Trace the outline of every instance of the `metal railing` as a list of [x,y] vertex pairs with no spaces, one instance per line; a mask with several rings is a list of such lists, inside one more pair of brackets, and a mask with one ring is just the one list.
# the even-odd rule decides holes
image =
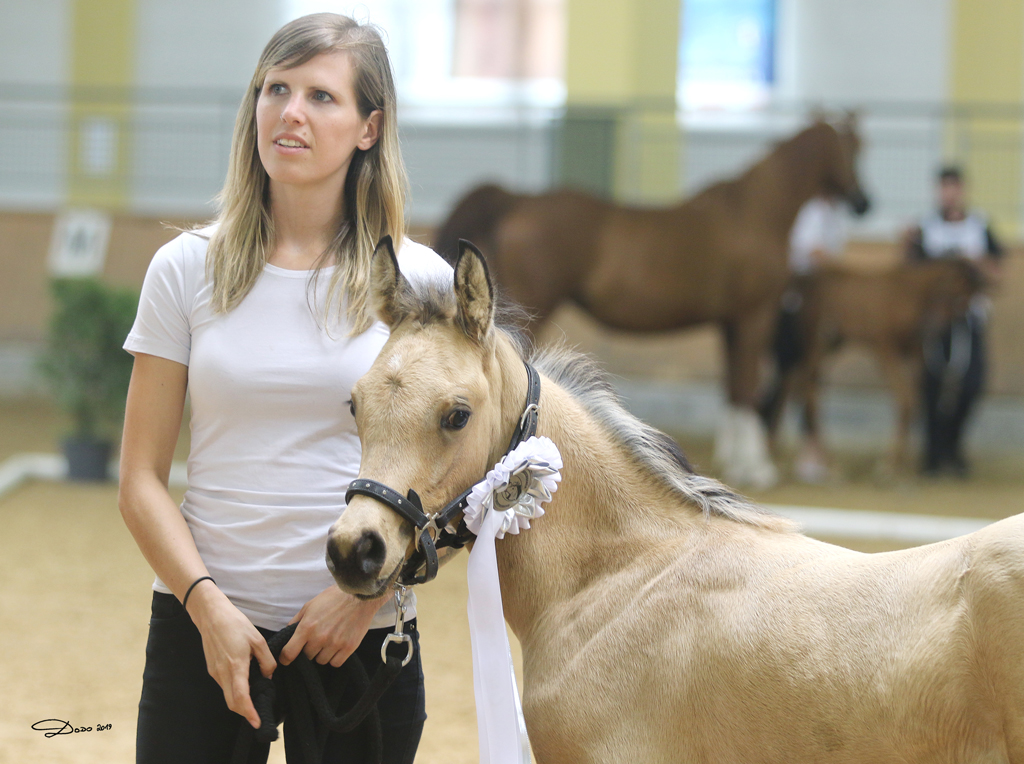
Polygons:
[[[74,176],[101,178],[123,189],[127,210],[143,214],[206,217],[225,175],[239,92],[153,89],[72,91],[68,89],[0,85],[0,209],[55,209],[66,204]],[[908,222],[931,208],[935,170],[945,161],[965,165],[976,204],[990,214],[998,230],[1015,237],[1024,218],[1023,109],[982,104],[950,106],[881,103],[860,106],[863,147],[860,168],[863,184],[873,198],[874,211],[853,232],[869,238],[892,237]],[[410,219],[421,224],[437,224],[462,192],[482,181],[497,181],[519,190],[538,191],[556,184],[561,111],[516,105],[502,108],[408,106],[400,111],[401,137],[411,182]],[[806,124],[810,110],[799,104],[748,114],[673,114],[663,106],[639,105],[612,114],[620,127],[617,192],[623,200],[643,200],[645,193],[641,157],[659,144],[670,149],[678,196],[741,171],[776,142]],[[671,117],[654,121],[635,118],[653,114]]]

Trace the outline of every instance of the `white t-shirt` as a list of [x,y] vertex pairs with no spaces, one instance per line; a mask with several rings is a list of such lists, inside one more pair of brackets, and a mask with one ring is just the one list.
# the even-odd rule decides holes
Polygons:
[[816,250],[820,250],[832,258],[840,257],[845,247],[847,237],[846,220],[839,202],[819,197],[814,197],[802,206],[791,230],[790,239],[789,268],[794,274],[804,275],[815,269],[811,254]]
[[[227,314],[214,312],[210,304],[213,283],[206,278],[206,237],[185,233],[158,250],[147,270],[135,323],[123,347],[130,352],[151,354],[187,365],[191,410],[191,449],[188,461],[188,487],[181,508],[202,558],[217,585],[255,625],[272,630],[282,629],[307,601],[335,583],[325,564],[326,534],[345,507],[344,495],[360,464],[360,443],[348,403],[353,384],[368,370],[388,338],[388,328],[378,321],[362,334],[350,338],[344,321],[324,331],[321,308],[331,269],[323,268],[315,285],[320,299],[315,301],[309,271],[287,270],[268,264],[244,300]],[[451,284],[452,268],[431,249],[405,238],[398,254],[399,267],[408,280],[442,279]],[[376,614],[371,628],[392,626],[396,615],[392,601]],[[158,577],[153,589],[171,593]],[[408,618],[416,613],[412,599]]]

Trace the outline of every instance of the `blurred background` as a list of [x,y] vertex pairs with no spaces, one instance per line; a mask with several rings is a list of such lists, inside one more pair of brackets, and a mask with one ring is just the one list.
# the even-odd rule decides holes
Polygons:
[[[50,310],[47,256],[58,245],[55,218],[64,209],[102,211],[108,224],[81,229],[102,242],[94,267],[111,283],[138,287],[154,249],[174,235],[162,222],[187,223],[210,218],[224,176],[235,111],[263,44],[284,21],[309,12],[338,9],[383,27],[400,89],[402,143],[411,181],[409,212],[414,234],[426,241],[463,192],[486,180],[531,193],[567,184],[627,203],[667,203],[742,170],[780,139],[799,130],[813,109],[855,109],[860,116],[862,182],[874,202],[871,214],[851,224],[850,261],[884,262],[904,227],[932,209],[934,172],[945,161],[965,167],[972,202],[987,213],[1002,240],[1016,244],[1024,214],[1022,123],[1024,91],[1024,4],[1010,0],[869,0],[855,4],[826,0],[378,0],[357,3],[317,0],[41,0],[30,4],[3,2],[0,50],[0,396],[20,396],[38,391],[34,362]],[[714,331],[628,341],[602,332],[569,310],[555,321],[575,343],[602,356],[612,371],[630,378],[711,384],[720,372]],[[993,320],[989,392],[1002,396],[1024,394],[1024,358],[1015,339],[1024,324],[1013,262]],[[831,376],[844,387],[872,388],[880,382],[872,364],[853,352]],[[1024,450],[1024,435],[992,437]],[[846,438],[864,444],[875,436],[868,432]]]
[[[16,462],[20,455],[55,452],[74,415],[57,406],[40,362],[55,309],[54,276],[93,276],[113,290],[138,290],[153,253],[183,225],[210,219],[225,175],[234,117],[262,47],[279,26],[300,15],[329,9],[381,26],[398,79],[402,147],[411,183],[408,212],[413,237],[428,243],[462,193],[491,180],[521,193],[571,186],[626,204],[664,205],[740,172],[823,110],[859,114],[861,182],[873,201],[870,215],[851,221],[844,260],[853,268],[882,269],[902,259],[900,239],[908,225],[935,208],[935,173],[945,163],[964,168],[971,205],[985,212],[1007,252],[990,322],[987,391],[967,434],[975,471],[969,483],[924,481],[912,473],[879,482],[872,467],[890,439],[892,405],[872,358],[855,348],[837,357],[826,373],[825,436],[840,463],[830,481],[812,487],[785,481],[756,498],[777,504],[993,519],[1021,511],[1024,490],[1024,272],[1020,249],[1024,223],[1024,0],[363,0],[0,0],[0,466],[0,523],[0,596],[6,641],[30,613],[64,624],[24,661],[0,663],[9,678],[41,693],[15,718],[0,718],[0,740],[18,741],[0,761],[90,761],[130,753],[145,630],[148,570],[117,517],[114,486],[25,483],[21,476],[57,476],[50,462]],[[710,327],[646,337],[610,332],[568,306],[555,315],[543,338],[563,337],[603,361],[635,412],[678,438],[700,467],[712,470],[710,442],[722,404],[720,336]],[[467,752],[455,751],[429,723],[419,761],[474,761],[475,720],[465,685],[442,685],[458,712],[431,707],[432,716],[460,725]],[[115,722],[119,743],[42,741],[25,720],[78,713],[81,723]],[[931,539],[833,531],[823,536],[873,552]],[[100,635],[122,600],[136,607],[118,639]],[[81,672],[98,650],[116,664],[127,644],[121,675]],[[437,664],[434,675],[469,676],[466,664]],[[188,455],[186,421],[177,459]],[[72,587],[75,605],[53,590]]]

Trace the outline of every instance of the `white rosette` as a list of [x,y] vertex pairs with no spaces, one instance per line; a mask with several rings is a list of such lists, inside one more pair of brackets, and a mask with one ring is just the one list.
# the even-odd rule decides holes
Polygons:
[[563,466],[557,446],[548,438],[534,436],[524,441],[500,461],[487,475],[484,480],[474,486],[468,498],[468,505],[464,514],[467,527],[478,536],[485,513],[492,511],[503,512],[503,519],[496,537],[502,539],[506,532],[515,534],[530,527],[530,520],[544,515],[542,504],[550,501],[561,477],[559,471]]
[[542,504],[550,500],[558,485],[562,463],[558,449],[549,438],[535,436],[526,440],[505,456],[471,492],[464,515],[468,528],[477,535],[468,563],[469,600],[468,604],[479,737],[480,764],[530,764],[531,756],[505,626],[496,561],[495,540],[509,533],[516,534],[530,527],[530,521],[544,514]]

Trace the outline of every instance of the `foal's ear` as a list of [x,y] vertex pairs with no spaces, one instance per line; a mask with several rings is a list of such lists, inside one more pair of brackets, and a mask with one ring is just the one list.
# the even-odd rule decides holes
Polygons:
[[399,294],[407,287],[407,283],[399,268],[391,236],[386,234],[378,243],[373,256],[371,267],[371,297],[378,318],[392,329],[400,323],[404,315],[400,307]]
[[454,283],[458,306],[458,320],[467,334],[478,342],[483,341],[488,335],[493,325],[494,309],[494,292],[485,259],[479,250],[471,243],[465,240],[459,240],[459,255],[454,272]]

